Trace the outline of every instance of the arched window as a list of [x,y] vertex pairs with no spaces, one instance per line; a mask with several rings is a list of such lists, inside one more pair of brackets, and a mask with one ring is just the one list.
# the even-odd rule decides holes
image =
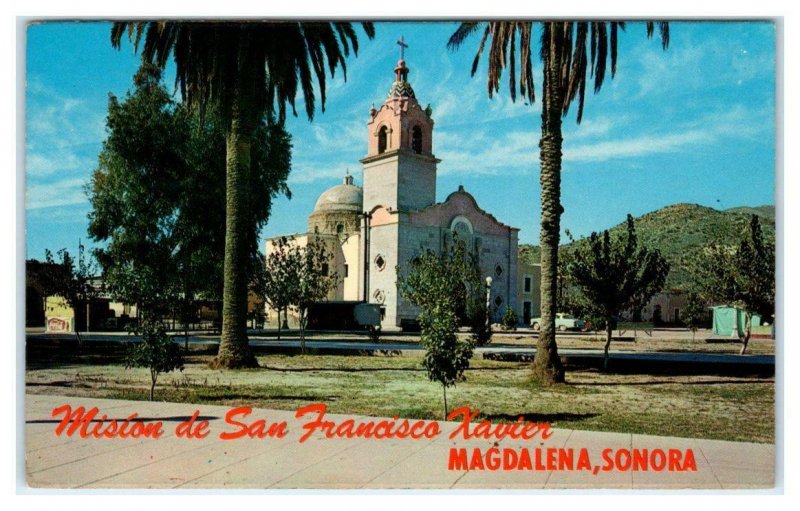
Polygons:
[[420,154],[422,153],[422,129],[418,126],[414,126],[412,130],[412,149],[415,153]]
[[381,154],[385,152],[387,147],[387,129],[385,125],[379,129],[378,136],[378,154]]

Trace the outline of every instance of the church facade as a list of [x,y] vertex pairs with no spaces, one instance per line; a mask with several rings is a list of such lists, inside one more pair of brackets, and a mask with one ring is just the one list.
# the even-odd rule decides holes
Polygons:
[[[456,236],[476,255],[483,279],[491,277],[490,297],[494,322],[499,321],[508,306],[514,309],[521,321],[538,312],[538,298],[531,287],[531,271],[518,275],[518,229],[503,223],[478,205],[474,197],[461,186],[440,203],[436,202],[438,160],[434,153],[434,122],[430,107],[422,108],[408,80],[409,69],[402,57],[394,70],[394,80],[383,104],[370,110],[366,128],[367,155],[360,160],[363,171],[363,188],[355,185],[352,176],[346,175],[343,183],[326,190],[319,198],[309,218],[308,233],[294,236],[297,243],[304,244],[313,238],[323,240],[334,257],[330,265],[339,277],[339,284],[329,297],[330,301],[375,303],[381,305],[383,329],[388,330],[402,328],[416,321],[418,311],[397,291],[397,268],[405,269],[415,257],[429,250],[440,254]],[[276,237],[266,242],[266,253],[272,252]]]

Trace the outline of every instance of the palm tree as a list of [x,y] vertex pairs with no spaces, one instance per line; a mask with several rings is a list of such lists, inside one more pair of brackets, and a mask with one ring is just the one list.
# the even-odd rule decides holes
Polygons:
[[[542,23],[540,52],[543,68],[543,74],[540,152],[541,214],[540,242],[541,248],[541,326],[533,369],[535,379],[544,384],[564,382],[564,370],[557,352],[555,324],[560,219],[563,209],[560,201],[562,130],[562,118],[567,112],[573,100],[578,99],[577,122],[582,120],[587,74],[594,77],[594,91],[599,92],[605,78],[607,61],[610,60],[612,78],[616,72],[618,31],[626,28],[623,22],[589,22],[551,21]],[[499,91],[502,72],[508,66],[509,78],[508,84],[512,101],[516,101],[517,91],[531,105],[535,99],[532,66],[533,21],[509,22],[497,21],[485,23],[469,22],[461,24],[449,39],[448,48],[454,50],[460,47],[467,37],[483,28],[483,32],[471,70],[473,77],[485,48],[489,44],[487,89],[490,98]],[[659,22],[658,27],[663,49],[667,48],[669,40],[669,28],[667,22]],[[654,23],[648,22],[645,27],[648,38],[652,37],[655,27]],[[519,74],[517,79],[517,46],[519,46]]]
[[[260,120],[266,117],[272,119],[277,111],[278,122],[284,123],[287,104],[296,116],[295,102],[300,86],[307,116],[312,121],[315,110],[315,79],[324,112],[326,75],[329,70],[332,77],[339,66],[346,77],[345,57],[358,51],[358,39],[351,23],[295,22],[272,23],[250,22],[138,21],[113,23],[111,44],[118,49],[126,32],[137,53],[141,49],[142,60],[164,69],[171,55],[176,65],[176,84],[187,104],[203,113],[208,106],[219,110],[226,126],[226,215],[222,336],[215,364],[221,367],[249,367],[258,365],[249,347],[246,329],[248,277],[247,194],[251,137]],[[372,23],[361,23],[368,38],[375,37]]]

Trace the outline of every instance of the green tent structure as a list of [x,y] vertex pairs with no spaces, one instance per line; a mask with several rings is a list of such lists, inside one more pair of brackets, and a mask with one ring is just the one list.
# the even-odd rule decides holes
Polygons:
[[[713,334],[726,337],[739,337],[743,336],[745,329],[745,310],[738,308],[725,305],[712,307],[713,315]],[[761,325],[761,319],[760,315],[753,313],[751,320],[751,327],[757,327]]]

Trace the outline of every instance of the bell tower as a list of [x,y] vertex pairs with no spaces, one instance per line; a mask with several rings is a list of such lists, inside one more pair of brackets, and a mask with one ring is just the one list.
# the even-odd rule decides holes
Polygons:
[[363,189],[365,210],[370,211],[377,205],[399,211],[415,211],[434,204],[436,195],[436,164],[440,161],[434,157],[432,136],[434,123],[430,107],[422,109],[408,80],[409,69],[404,60],[404,50],[407,46],[402,38],[398,42],[401,49],[401,57],[394,70],[394,80],[383,104],[377,109],[372,106],[368,123],[368,153],[361,161],[364,170]]

